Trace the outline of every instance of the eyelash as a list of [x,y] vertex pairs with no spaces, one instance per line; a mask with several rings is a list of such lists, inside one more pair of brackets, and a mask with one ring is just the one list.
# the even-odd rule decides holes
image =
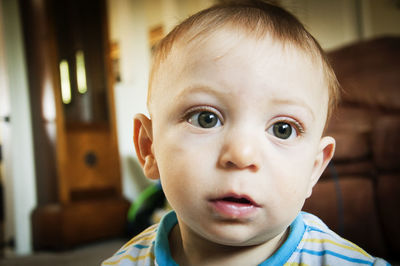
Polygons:
[[279,119],[281,120],[274,121],[273,125],[274,124],[280,122],[286,123],[292,126],[296,131],[298,136],[300,136],[304,134],[305,132],[304,126],[299,122],[295,120],[287,119]]
[[219,119],[222,125],[224,124],[223,116],[221,114],[217,109],[211,106],[197,106],[191,108],[183,114],[182,120],[187,121],[191,118],[190,117],[197,113],[205,112],[209,112],[215,114]]

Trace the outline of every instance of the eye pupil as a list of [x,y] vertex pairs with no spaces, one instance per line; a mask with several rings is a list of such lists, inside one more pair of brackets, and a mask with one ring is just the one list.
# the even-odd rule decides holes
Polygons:
[[198,117],[198,122],[201,127],[206,128],[210,128],[215,126],[218,122],[218,118],[214,113],[203,111],[205,112],[201,112]]
[[283,122],[279,122],[273,125],[273,132],[276,137],[283,139],[287,139],[291,136],[292,132],[292,127],[287,123]]

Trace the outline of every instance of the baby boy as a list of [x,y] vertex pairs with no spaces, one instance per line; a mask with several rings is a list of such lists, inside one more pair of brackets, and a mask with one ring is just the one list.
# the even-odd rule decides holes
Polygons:
[[149,84],[148,103],[150,118],[140,114],[134,118],[134,141],[137,155],[147,177],[160,180],[167,199],[174,211],[164,216],[160,223],[149,228],[130,241],[102,265],[320,265],[386,265],[385,261],[372,257],[360,248],[333,233],[317,217],[301,211],[305,200],[311,195],[312,189],[332,157],[335,149],[335,139],[323,135],[325,126],[338,98],[338,82],[319,45],[296,18],[279,7],[259,1],[244,1],[214,6],[189,18],[179,25],[161,41],[156,50]]

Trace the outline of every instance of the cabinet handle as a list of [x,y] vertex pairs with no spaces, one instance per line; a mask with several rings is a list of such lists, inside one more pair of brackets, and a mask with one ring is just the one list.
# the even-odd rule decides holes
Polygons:
[[9,123],[11,119],[9,115],[5,115],[7,116],[0,116],[0,121],[3,121]]

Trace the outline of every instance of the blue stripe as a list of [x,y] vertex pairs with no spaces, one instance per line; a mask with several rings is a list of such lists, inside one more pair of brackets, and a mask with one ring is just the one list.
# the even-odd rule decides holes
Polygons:
[[303,253],[307,253],[312,255],[321,256],[328,254],[342,259],[351,262],[363,264],[372,265],[374,264],[372,262],[360,259],[348,257],[338,253],[327,250],[320,251],[316,251],[307,249],[303,249],[299,250],[296,250],[296,252]]
[[142,244],[138,244],[134,245],[134,247],[140,249],[149,248],[149,246],[141,245]]
[[117,256],[122,254],[126,252],[126,250],[123,250],[117,253],[116,254]]

